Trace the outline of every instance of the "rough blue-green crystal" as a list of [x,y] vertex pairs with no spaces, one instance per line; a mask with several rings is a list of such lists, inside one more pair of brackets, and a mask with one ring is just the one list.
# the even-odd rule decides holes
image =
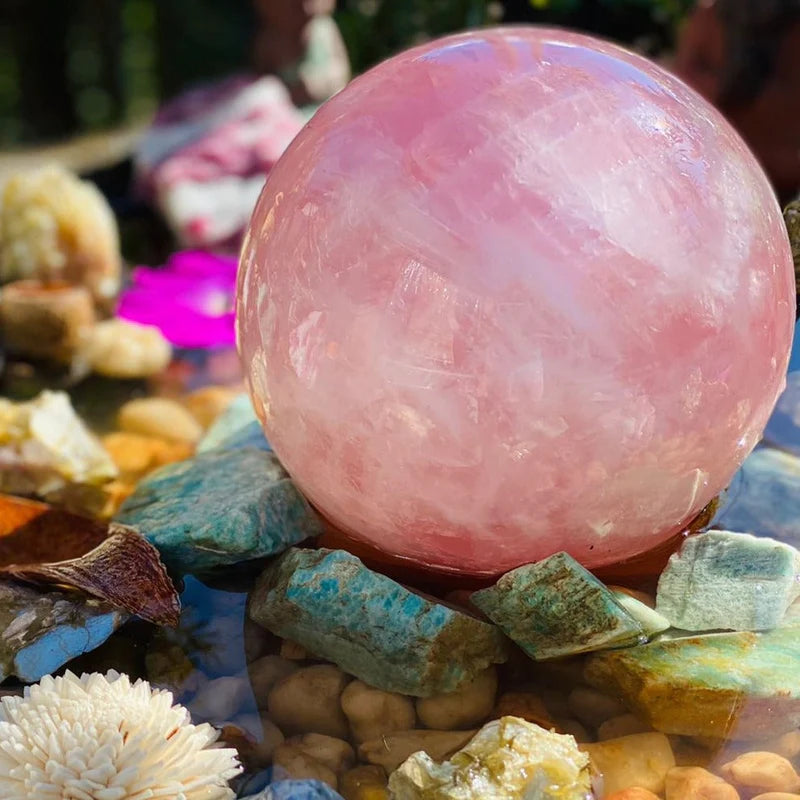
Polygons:
[[685,635],[667,635],[649,644],[594,654],[586,662],[585,677],[589,684],[618,697],[656,729],[669,734],[739,739],[767,739],[800,727],[800,628],[794,625],[762,633],[744,632]]
[[209,451],[189,460],[165,466],[145,478],[122,506],[117,516],[117,521],[135,527],[157,547],[168,566],[180,572],[196,572],[280,553],[292,545],[321,533],[321,522],[278,461],[274,453],[252,448],[234,450]]
[[656,610],[669,620],[673,627],[691,631],[732,630],[765,630],[776,627],[781,623],[790,605],[800,594],[800,553],[795,548],[772,539],[725,531],[709,531],[702,534],[687,538],[679,552],[672,555],[659,580]]
[[343,551],[292,549],[265,570],[251,595],[250,614],[253,620],[275,633],[298,643],[319,657],[332,661],[345,671],[378,688],[418,696],[454,691],[493,663],[500,663],[506,659],[505,643],[500,631],[494,626],[410,591],[389,578],[366,568],[357,557]]
[[130,616],[100,601],[57,591],[44,592],[10,582],[0,581],[0,682],[13,675],[25,682],[35,682],[57,670],[67,662],[100,646]]
[[214,422],[197,445],[197,453],[206,452],[212,450],[230,450],[251,447],[264,450],[272,450],[270,445],[257,418],[248,395],[242,394],[237,396]]
[[541,561],[520,567],[504,575],[495,586],[472,594],[472,601],[533,659],[543,660],[644,641],[645,635],[641,624],[629,614],[609,589],[566,553],[558,553]]

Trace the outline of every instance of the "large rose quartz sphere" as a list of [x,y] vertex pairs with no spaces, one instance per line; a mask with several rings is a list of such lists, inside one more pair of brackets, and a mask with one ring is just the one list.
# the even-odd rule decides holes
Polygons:
[[784,383],[794,319],[795,293],[790,251],[777,202],[757,161],[725,120],[692,90],[645,59],[585,36],[544,28],[486,30],[447,38],[401,54],[360,77],[320,109],[277,164],[257,204],[241,259],[238,301],[238,341],[255,408],[280,459],[314,505],[337,527],[384,552],[436,568],[474,574],[495,574],[564,549],[588,567],[606,565],[649,549],[682,529],[726,484],[757,441]]

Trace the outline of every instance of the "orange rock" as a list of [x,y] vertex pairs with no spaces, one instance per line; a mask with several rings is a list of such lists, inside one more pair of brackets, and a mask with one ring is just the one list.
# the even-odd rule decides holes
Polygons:
[[647,789],[640,787],[631,787],[605,796],[604,800],[660,800],[659,796]]
[[665,782],[666,800],[740,800],[740,796],[734,787],[727,783],[720,777],[700,767],[675,767],[667,773]]
[[189,458],[193,452],[192,446],[184,442],[168,442],[162,439],[135,433],[116,432],[106,435],[103,439],[103,444],[119,469],[124,482],[135,483],[150,472],[164,465]]
[[181,401],[204,429],[208,428],[222,412],[226,410],[232,401],[240,392],[238,388],[216,385],[201,388],[183,397]]

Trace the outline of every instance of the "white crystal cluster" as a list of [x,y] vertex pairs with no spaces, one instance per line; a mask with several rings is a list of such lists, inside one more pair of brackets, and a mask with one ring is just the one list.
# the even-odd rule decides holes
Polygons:
[[235,750],[213,747],[219,733],[209,725],[193,725],[185,708],[173,704],[170,692],[152,690],[147,682],[131,683],[128,677],[114,672],[77,676],[68,672],[62,677],[45,677],[40,684],[28,688],[23,697],[5,697],[0,704],[0,798],[7,800],[147,800],[152,797],[173,800],[229,800],[235,796],[227,782],[240,771]]

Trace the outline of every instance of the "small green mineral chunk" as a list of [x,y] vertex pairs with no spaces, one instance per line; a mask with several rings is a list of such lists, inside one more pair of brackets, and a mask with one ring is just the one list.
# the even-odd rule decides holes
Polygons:
[[614,590],[613,593],[619,603],[631,616],[639,622],[648,638],[662,632],[670,628],[670,623],[668,619],[636,598],[629,595],[624,592]]
[[496,585],[471,595],[473,602],[534,660],[543,660],[640,642],[646,638],[643,627],[623,606],[609,589],[566,553],[558,553],[539,562],[523,566],[504,575]]
[[254,621],[276,634],[298,643],[317,656],[328,660],[372,686],[389,691],[421,696],[454,691],[492,664],[506,661],[506,643],[500,631],[494,626],[410,591],[394,581],[365,567],[358,558],[344,551],[291,549],[266,569],[259,579],[250,599],[250,615]]
[[724,531],[710,531],[687,539],[678,553],[673,554],[659,580],[657,598],[657,611],[668,619],[675,628],[691,631],[734,630],[765,630],[776,627],[781,623],[789,606],[800,594],[800,553],[795,548],[772,539]]
[[800,726],[800,627],[795,625],[779,628],[765,633],[743,632],[666,637],[644,645],[591,655],[586,663],[585,676],[590,684],[622,699],[629,708],[638,713],[654,728],[665,733],[749,740],[780,735]]
[[579,750],[573,737],[554,733],[517,717],[503,717],[484,726],[463,749],[454,754],[450,760],[438,764],[424,752],[415,753],[390,776],[389,789],[394,800],[584,800],[591,795],[589,757]]

